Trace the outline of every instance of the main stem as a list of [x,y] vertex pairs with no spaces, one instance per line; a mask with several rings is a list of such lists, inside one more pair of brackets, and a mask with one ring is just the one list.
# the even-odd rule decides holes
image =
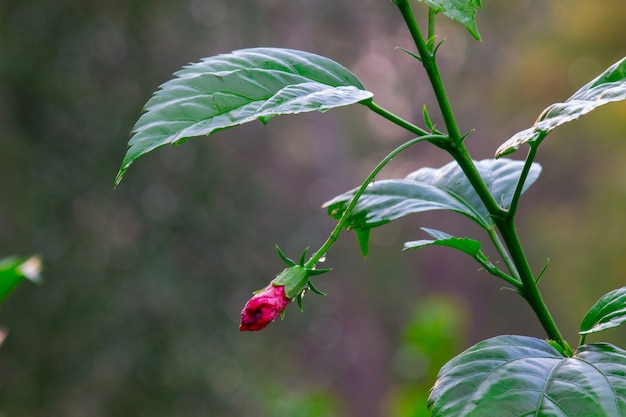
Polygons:
[[433,89],[445,123],[451,143],[445,148],[457,162],[492,217],[500,233],[512,260],[515,270],[509,272],[520,277],[523,286],[519,290],[521,295],[525,298],[535,313],[549,338],[557,342],[566,353],[571,350],[563,338],[542,297],[516,231],[512,215],[508,217],[508,212],[498,205],[476,168],[465,145],[447,96],[438,68],[435,57],[435,48],[430,48],[426,45],[408,0],[394,0],[400,11],[410,32],[419,53],[421,60]]

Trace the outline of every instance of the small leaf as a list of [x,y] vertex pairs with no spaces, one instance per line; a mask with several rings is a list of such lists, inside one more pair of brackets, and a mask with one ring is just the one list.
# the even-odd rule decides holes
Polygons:
[[476,23],[476,14],[478,9],[482,8],[481,0],[418,0],[424,2],[436,13],[442,12],[449,18],[457,21],[465,26],[469,32],[475,39],[480,41],[481,39]]
[[546,341],[526,336],[499,336],[479,343],[454,358],[441,369],[429,398],[429,407],[433,417],[455,416],[460,417],[496,416],[502,417],[537,416],[577,417],[600,416],[626,416],[626,352],[609,344],[591,344],[581,346],[572,357],[566,357]]
[[[493,226],[493,220],[477,194],[456,162],[452,162],[438,169],[430,168],[422,168],[408,175],[405,179],[385,180],[376,181],[366,188],[352,212],[348,217],[346,227],[358,230],[376,227],[410,214],[433,210],[450,210],[465,215],[486,229]],[[522,161],[515,161],[506,159],[496,160],[475,161],[478,171],[496,200],[505,209],[509,207],[515,187],[524,164]],[[356,190],[352,190],[324,203],[329,215],[338,220],[351,200]],[[541,166],[533,163],[524,186],[524,191],[539,177]]]
[[626,100],[626,56],[610,67],[599,76],[584,86],[563,103],[555,103],[544,110],[538,118],[533,127],[517,133],[498,148],[496,152],[496,158],[516,151],[523,143],[540,143],[548,133],[561,125],[574,120],[598,107],[611,102]]
[[606,329],[616,327],[626,321],[626,287],[622,287],[608,293],[601,297],[587,313],[582,321],[579,334],[584,335],[599,332]]
[[427,246],[444,246],[456,249],[469,255],[480,263],[484,268],[493,273],[497,272],[496,266],[492,264],[484,253],[480,250],[481,246],[480,242],[466,237],[462,238],[456,237],[444,232],[432,229],[422,227],[421,229],[428,233],[434,240],[422,240],[405,242],[403,250],[416,249]]
[[436,239],[430,240],[422,240],[405,242],[403,250],[416,249],[426,246],[443,246],[457,249],[475,258],[481,252],[480,249],[481,245],[480,242],[472,239],[455,237],[446,233],[432,229],[421,228]]
[[0,260],[0,301],[2,301],[23,281],[28,279],[36,283],[40,283],[41,261],[39,257],[35,256],[26,259],[24,258],[11,257]]
[[128,149],[115,182],[119,184],[125,172],[137,158],[164,145],[181,143],[192,137],[205,135],[259,119],[264,123],[277,115],[316,111],[324,112],[330,109],[363,101],[372,98],[372,93],[365,90],[358,78],[343,66],[327,58],[300,51],[276,48],[250,48],[212,57],[190,65],[175,73],[175,78],[163,84],[145,106],[144,113],[134,126]]

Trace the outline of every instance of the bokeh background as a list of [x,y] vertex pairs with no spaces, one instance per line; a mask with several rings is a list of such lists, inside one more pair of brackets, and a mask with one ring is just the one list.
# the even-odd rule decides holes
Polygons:
[[[304,0],[153,0],[149,1],[3,0],[0,4],[0,256],[40,254],[45,261],[44,285],[23,284],[0,308],[0,324],[9,334],[0,349],[0,417],[235,417],[426,416],[425,398],[440,365],[480,339],[506,333],[545,336],[526,304],[464,256],[441,247],[401,253],[402,242],[424,237],[420,225],[483,239],[479,231],[463,217],[442,213],[420,214],[374,231],[369,259],[361,258],[353,233],[343,234],[325,263],[335,270],[316,281],[328,297],[306,296],[303,314],[291,305],[284,320],[259,333],[241,334],[237,327],[241,308],[251,292],[266,285],[283,266],[273,249],[278,243],[289,256],[298,257],[305,247],[318,248],[334,225],[319,206],[335,195],[359,184],[375,163],[409,135],[359,106],[272,120],[267,127],[254,123],[157,151],[137,161],[117,190],[112,187],[133,124],[151,93],[177,69],[200,58],[245,47],[272,46],[301,49],[331,57],[353,70],[382,106],[417,122],[426,102],[435,121],[440,121],[420,65],[395,47],[414,48],[390,0]],[[506,138],[530,125],[545,106],[564,99],[626,53],[626,13],[623,0],[583,1],[486,1],[477,21],[484,41],[476,42],[459,26],[440,19],[438,35],[446,40],[440,51],[441,68],[462,130],[477,129],[467,141],[475,159],[489,158]],[[594,301],[605,292],[624,285],[626,274],[626,106],[614,103],[552,133],[539,151],[544,173],[522,201],[519,229],[535,271],[551,260],[541,286],[556,318],[570,343],[577,344],[577,324]],[[449,161],[444,153],[425,144],[394,160],[380,177],[398,177],[424,166],[440,166]],[[596,338],[626,345],[626,332],[618,329]]]

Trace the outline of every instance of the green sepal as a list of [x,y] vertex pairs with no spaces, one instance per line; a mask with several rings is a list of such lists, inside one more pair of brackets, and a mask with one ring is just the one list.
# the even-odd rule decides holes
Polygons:
[[302,293],[309,280],[309,270],[299,265],[296,265],[285,269],[272,281],[272,285],[277,286],[284,286],[285,290],[284,290],[286,298],[292,299]]
[[[296,263],[285,255],[279,247],[280,246],[276,245],[276,250],[279,256],[283,261],[286,264],[291,267],[296,266]],[[306,254],[306,249],[305,252]]]
[[303,252],[301,256],[299,261],[299,265],[303,267],[304,265],[305,260],[306,256],[307,253],[309,248],[307,247]]
[[332,271],[332,269],[310,269],[308,270],[309,276],[314,276],[319,275]]
[[308,285],[309,289],[314,293],[319,295],[326,296],[327,294],[323,292],[318,289],[313,285],[312,281],[309,280]]
[[301,312],[303,312],[302,297],[302,293],[301,293],[297,295],[297,301],[298,307]]

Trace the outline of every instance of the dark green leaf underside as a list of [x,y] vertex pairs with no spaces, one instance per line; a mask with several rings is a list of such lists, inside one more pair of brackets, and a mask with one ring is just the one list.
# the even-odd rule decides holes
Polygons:
[[546,135],[558,126],[577,119],[581,116],[590,112],[598,107],[611,102],[626,100],[626,57],[610,67],[596,78],[584,86],[563,103],[555,103],[544,110],[532,127],[514,135],[498,148],[496,152],[496,158],[516,151],[521,145],[526,143],[541,142]]
[[198,63],[192,64],[175,73],[175,78],[163,84],[144,107],[145,111],[134,126],[128,149],[115,182],[119,184],[125,172],[137,158],[164,145],[181,143],[192,137],[206,135],[255,120],[265,122],[278,115],[315,111],[323,112],[336,107],[357,103],[372,98],[372,93],[365,90],[355,75],[339,64],[327,58],[305,52],[278,48],[252,48],[207,58]]
[[522,336],[499,336],[479,343],[448,362],[441,370],[429,397],[429,406],[433,417],[500,417],[541,416],[570,417],[608,416],[626,416],[626,352],[609,344],[591,344],[581,346],[572,357],[565,357],[544,340]]

